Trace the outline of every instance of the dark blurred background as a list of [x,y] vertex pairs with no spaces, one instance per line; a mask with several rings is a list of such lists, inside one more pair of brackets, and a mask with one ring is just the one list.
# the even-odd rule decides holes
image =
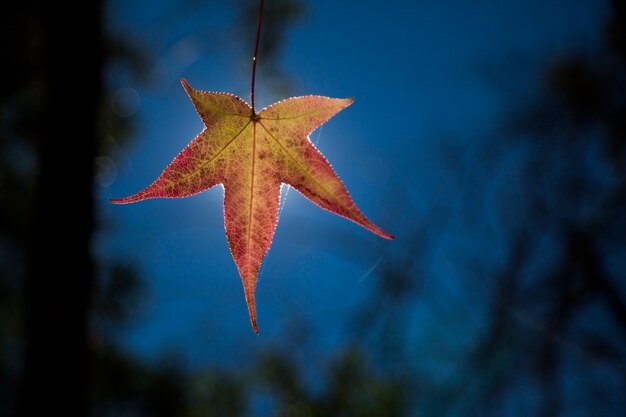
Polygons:
[[261,336],[250,330],[241,285],[224,238],[220,188],[181,201],[157,200],[125,207],[108,205],[107,198],[125,196],[146,186],[202,127],[177,80],[182,75],[197,89],[232,92],[247,100],[258,3],[254,1],[99,0],[69,5],[36,0],[2,2],[0,11],[0,416],[27,416],[60,413],[71,416],[539,416],[626,416],[626,41],[626,8],[622,1],[394,1],[379,4],[349,1],[266,0],[256,101],[264,106],[289,95],[318,94],[356,98],[356,103],[310,136],[336,169],[365,213],[398,239],[390,243],[326,213],[284,187],[279,228],[261,273],[257,294]]

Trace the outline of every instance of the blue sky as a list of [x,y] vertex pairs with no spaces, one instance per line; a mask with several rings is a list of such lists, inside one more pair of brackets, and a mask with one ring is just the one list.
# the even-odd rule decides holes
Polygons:
[[[189,199],[153,200],[125,206],[111,206],[106,199],[129,195],[151,183],[171,160],[203,127],[177,78],[183,76],[196,89],[230,92],[248,100],[251,43],[233,42],[234,5],[229,2],[111,1],[108,6],[112,31],[143,46],[147,52],[151,83],[138,83],[119,70],[109,82],[130,101],[137,132],[131,146],[119,147],[110,157],[116,171],[97,191],[100,212],[112,227],[98,241],[98,251],[108,257],[120,257],[136,263],[150,290],[132,323],[118,335],[126,349],[156,359],[165,351],[176,351],[191,366],[206,364],[230,365],[251,360],[257,350],[288,337],[295,325],[310,333],[321,352],[343,341],[344,325],[375,284],[378,268],[407,246],[435,200],[443,200],[453,214],[440,246],[428,257],[428,268],[440,278],[430,284],[426,297],[457,299],[456,322],[470,326],[479,326],[470,316],[461,317],[470,301],[455,278],[454,252],[465,245],[486,244],[470,234],[454,218],[462,183],[442,161],[438,148],[451,145],[469,149],[498,127],[504,113],[536,85],[536,71],[570,49],[593,44],[608,5],[601,1],[393,1],[381,3],[324,0],[311,2],[304,20],[288,34],[281,64],[293,81],[293,95],[315,94],[356,98],[355,102],[311,136],[344,181],[358,205],[377,224],[398,237],[389,243],[347,221],[323,211],[292,190],[288,192],[272,247],[264,263],[257,288],[257,306],[261,336],[254,335],[249,324],[241,283],[227,246],[223,225],[222,190],[219,186]],[[257,76],[257,108],[261,108],[281,98],[266,87],[262,70]],[[436,332],[441,323],[424,312],[424,305],[414,306],[421,333]]]

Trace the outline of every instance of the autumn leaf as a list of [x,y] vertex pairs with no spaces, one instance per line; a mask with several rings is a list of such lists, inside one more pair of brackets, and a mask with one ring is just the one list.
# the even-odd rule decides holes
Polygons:
[[199,91],[191,88],[185,80],[180,79],[206,128],[172,161],[151,185],[134,195],[110,201],[119,205],[154,198],[174,198],[191,196],[218,184],[224,185],[224,217],[227,240],[242,280],[253,330],[258,333],[255,303],[255,289],[260,266],[271,244],[277,224],[281,183],[289,184],[310,200],[326,210],[347,218],[386,239],[394,238],[375,225],[363,215],[351,198],[345,186],[324,157],[309,140],[309,134],[337,113],[352,103],[354,99],[336,99],[320,96],[304,96],[283,100],[256,113],[245,101],[231,94]]

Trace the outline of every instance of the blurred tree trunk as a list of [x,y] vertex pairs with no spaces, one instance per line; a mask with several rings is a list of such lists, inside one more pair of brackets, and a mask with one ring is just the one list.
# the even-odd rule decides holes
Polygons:
[[25,289],[25,326],[24,377],[18,401],[18,416],[39,415],[42,407],[52,414],[61,413],[66,416],[87,415],[90,376],[88,334],[91,295],[94,282],[94,270],[91,254],[91,236],[94,225],[94,209],[92,193],[93,161],[95,155],[98,105],[101,93],[102,49],[101,0],[67,3],[35,1],[32,11],[39,15],[42,30],[35,42],[42,42],[38,59],[44,110],[36,122],[38,167],[33,227]]

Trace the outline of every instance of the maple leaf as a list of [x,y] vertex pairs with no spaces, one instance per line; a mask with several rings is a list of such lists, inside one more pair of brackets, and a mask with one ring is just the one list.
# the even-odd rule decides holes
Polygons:
[[173,160],[150,186],[129,197],[110,200],[117,204],[131,203],[152,198],[173,198],[191,196],[218,184],[224,185],[224,217],[227,240],[242,280],[253,330],[258,333],[255,303],[255,291],[258,274],[262,261],[270,247],[277,224],[281,183],[289,184],[320,207],[351,220],[385,239],[394,238],[375,225],[363,215],[351,198],[345,186],[324,157],[309,140],[309,134],[337,113],[352,103],[354,99],[337,99],[312,95],[286,99],[261,110],[258,114],[243,100],[231,94],[199,91],[191,88],[185,80],[180,79],[206,128]]

